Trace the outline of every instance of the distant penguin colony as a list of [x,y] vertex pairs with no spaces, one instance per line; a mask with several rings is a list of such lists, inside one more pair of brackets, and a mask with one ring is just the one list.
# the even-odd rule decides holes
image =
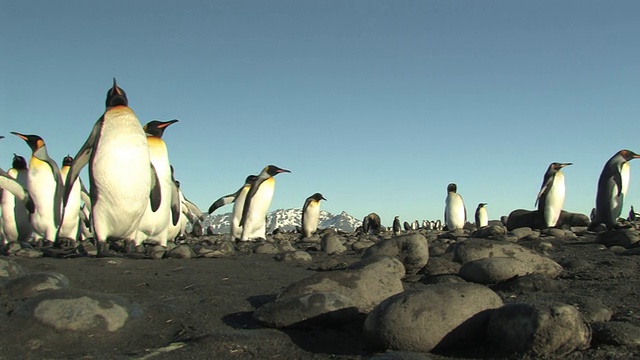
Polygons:
[[[127,95],[114,79],[106,95],[105,108],[75,157],[65,156],[60,167],[49,155],[44,139],[40,135],[10,132],[27,143],[31,151],[30,159],[14,154],[11,168],[6,172],[0,168],[0,207],[2,211],[0,233],[4,241],[34,242],[38,245],[68,247],[78,241],[95,238],[98,256],[108,256],[115,251],[146,251],[148,245],[167,247],[170,242],[184,237],[188,223],[201,230],[204,216],[197,206],[185,197],[170,161],[168,148],[163,139],[164,131],[179,120],[151,120],[143,126],[129,104]],[[249,175],[239,189],[214,201],[208,209],[208,215],[226,205],[234,203],[230,218],[230,234],[232,239],[240,242],[267,239],[266,216],[275,192],[275,175],[291,171],[269,164],[257,175]],[[604,165],[597,186],[595,206],[591,213],[591,229],[604,225],[609,231],[618,228],[630,181],[629,161],[640,157],[632,151],[624,149],[617,152]],[[467,223],[466,207],[455,183],[449,183],[444,206],[444,220],[401,222],[399,216],[394,216],[391,229],[384,227],[379,215],[372,212],[363,218],[361,231],[365,234],[376,234],[390,229],[397,237],[405,231],[413,233],[424,230],[450,230],[463,229]],[[561,218],[566,194],[565,179],[562,169],[573,163],[552,162],[547,168],[535,202],[535,225],[543,229],[566,226]],[[320,202],[327,199],[320,193],[315,193],[304,200],[299,231],[302,238],[308,238],[320,229]],[[489,224],[486,201],[478,204],[475,213],[475,227],[481,229]],[[80,171],[88,164],[89,191],[80,180]],[[632,205],[626,220],[634,227],[638,215]]]

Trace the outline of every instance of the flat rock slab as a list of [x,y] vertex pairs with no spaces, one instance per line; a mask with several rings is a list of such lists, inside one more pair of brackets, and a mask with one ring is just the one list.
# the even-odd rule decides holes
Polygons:
[[119,296],[108,294],[94,293],[78,290],[64,289],[62,290],[44,292],[30,299],[15,310],[14,316],[23,317],[40,323],[56,330],[61,330],[83,332],[91,332],[102,331],[113,332],[122,328],[127,322],[132,317],[141,315],[141,310],[127,300]]

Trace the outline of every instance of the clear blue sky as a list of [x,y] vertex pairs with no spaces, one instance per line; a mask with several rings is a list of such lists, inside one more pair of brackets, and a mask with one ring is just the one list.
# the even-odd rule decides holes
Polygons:
[[[588,214],[594,205],[598,177],[604,164],[616,151],[625,148],[640,152],[640,2],[634,1],[222,1],[28,1],[4,1],[0,6],[1,67],[0,96],[0,167],[9,168],[12,153],[31,154],[25,142],[8,132],[36,133],[44,138],[50,153],[59,163],[66,154],[75,155],[104,110],[105,96],[114,76],[129,96],[130,104],[142,124],[154,119],[180,119],[164,133],[171,159],[186,196],[204,210],[219,197],[237,190],[248,174],[256,174],[268,163],[292,170],[279,176],[271,209],[301,207],[306,197],[319,191],[329,200],[321,208],[336,213],[344,210],[358,218],[376,211],[389,226],[395,214],[405,220],[442,218],[447,183],[456,182],[471,219],[477,203],[485,201],[492,220],[517,208],[532,208],[548,164],[555,161],[575,163],[565,169],[567,192],[565,209]],[[631,189],[625,207],[640,205],[640,163],[632,166]]]

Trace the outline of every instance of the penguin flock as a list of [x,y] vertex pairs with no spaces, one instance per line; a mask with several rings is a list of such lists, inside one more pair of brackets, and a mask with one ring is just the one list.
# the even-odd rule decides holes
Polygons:
[[[32,154],[28,160],[14,153],[11,169],[6,172],[0,168],[0,208],[2,212],[1,233],[5,241],[34,241],[43,245],[51,244],[63,247],[88,238],[95,238],[98,255],[108,255],[113,242],[122,242],[126,252],[134,252],[147,243],[166,247],[168,242],[184,236],[187,222],[195,223],[204,216],[197,207],[185,197],[175,176],[163,136],[166,129],[179,120],[160,121],[155,119],[142,126],[131,107],[126,94],[114,79],[106,97],[104,112],[95,123],[87,139],[74,158],[68,155],[63,159],[61,169],[49,155],[44,139],[38,135],[10,132],[29,145]],[[208,208],[208,215],[226,205],[233,203],[230,235],[237,241],[252,241],[266,238],[266,215],[275,192],[275,176],[291,171],[269,164],[257,175],[249,175],[237,191],[219,198]],[[602,224],[608,229],[616,229],[630,181],[629,161],[640,157],[632,151],[624,149],[613,155],[604,166],[598,181],[595,207],[591,215],[593,227]],[[554,162],[546,170],[535,203],[542,227],[556,227],[566,198],[563,168],[573,164]],[[455,183],[449,183],[444,208],[444,221],[403,222],[404,231],[422,228],[455,230],[463,228],[467,222],[466,207]],[[311,236],[318,230],[321,199],[327,201],[321,193],[313,193],[303,204],[301,233],[303,237]],[[371,213],[364,218],[362,229],[364,233],[376,234],[383,229],[379,215]],[[475,212],[475,225],[479,229],[488,225],[487,203],[479,203]],[[89,181],[88,191],[78,176],[87,164]],[[395,216],[392,229],[397,236],[402,232],[399,217]]]

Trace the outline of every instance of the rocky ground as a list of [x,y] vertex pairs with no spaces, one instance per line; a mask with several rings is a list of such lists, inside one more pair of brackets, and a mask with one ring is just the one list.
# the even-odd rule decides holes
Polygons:
[[478,232],[423,230],[397,236],[387,232],[376,235],[323,233],[301,242],[298,234],[283,233],[269,236],[268,242],[239,246],[231,243],[226,235],[189,237],[185,243],[167,252],[150,248],[144,253],[104,258],[93,257],[91,243],[84,243],[79,253],[50,249],[32,249],[20,244],[9,244],[0,258],[1,295],[0,330],[0,359],[447,359],[527,359],[540,357],[578,359],[621,359],[640,358],[640,295],[638,233],[634,228],[599,235],[582,227],[541,232],[522,227],[507,232],[506,227],[495,224]]

